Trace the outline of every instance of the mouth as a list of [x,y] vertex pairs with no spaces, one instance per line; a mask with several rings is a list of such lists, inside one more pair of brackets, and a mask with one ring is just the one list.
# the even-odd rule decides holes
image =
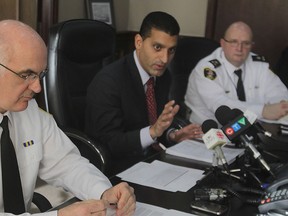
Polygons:
[[161,64],[156,64],[154,68],[155,70],[160,71],[164,71],[166,67],[167,66],[162,64],[160,65]]
[[31,100],[32,98],[33,100],[34,94],[30,94],[32,95],[24,95],[20,98],[22,98],[22,100],[27,101]]

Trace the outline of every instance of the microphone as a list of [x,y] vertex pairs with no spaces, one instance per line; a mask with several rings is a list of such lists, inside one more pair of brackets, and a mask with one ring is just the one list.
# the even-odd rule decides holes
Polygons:
[[[271,137],[269,138],[274,138],[271,136],[273,136],[271,132],[265,130],[262,126],[257,120],[257,115],[254,113],[248,110],[247,109],[244,113],[244,115],[253,126],[258,132],[262,133],[266,136]],[[240,115],[242,114],[242,111],[237,109],[234,109],[239,111],[235,111]],[[233,108],[232,112],[234,110]]]
[[[251,125],[247,118],[243,115],[243,112],[235,108],[233,112],[229,107],[223,105],[218,108],[215,113],[215,116],[218,121],[222,126],[223,124],[222,128],[221,128],[226,135],[229,140],[233,140],[241,134],[249,129]],[[241,113],[238,112],[240,111]]]
[[230,173],[227,161],[221,147],[227,143],[227,140],[225,134],[221,131],[223,130],[218,129],[218,125],[217,124],[214,120],[210,119],[205,121],[204,121],[202,125],[202,130],[204,134],[202,138],[208,150],[209,149],[213,149],[215,152],[220,162],[224,168],[228,173]]
[[[252,134],[256,135],[255,133],[259,132],[271,138],[273,138],[273,136],[271,132],[265,130],[262,126],[257,120],[257,115],[254,113],[248,110],[245,111],[243,115],[243,113],[241,110],[237,109],[236,108],[231,110],[228,106],[224,105],[222,105],[216,110],[215,115],[221,118],[217,119],[218,121],[221,125],[225,125],[233,119],[239,116],[244,115],[248,120],[250,124],[252,124],[255,131],[253,130]],[[238,134],[234,135],[237,136],[237,135]]]
[[[234,110],[230,110],[230,114],[227,115],[236,117],[231,120],[227,122],[226,123],[222,128],[223,131],[229,140],[233,141],[232,140],[238,137],[242,143],[246,147],[252,152],[254,159],[258,160],[261,165],[274,177],[275,177],[274,173],[271,170],[269,166],[266,162],[262,157],[260,153],[250,141],[246,134],[243,134],[252,126],[250,122],[251,120],[253,124],[253,118],[255,122],[256,117],[252,115],[253,113],[248,111],[245,113],[238,109],[232,109]],[[220,122],[224,123],[224,121],[226,121],[218,112],[215,117]],[[225,109],[226,111],[226,108],[222,108]]]

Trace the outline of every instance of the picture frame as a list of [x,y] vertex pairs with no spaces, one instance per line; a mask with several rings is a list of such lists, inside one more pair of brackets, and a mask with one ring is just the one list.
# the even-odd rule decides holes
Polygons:
[[86,0],[87,14],[89,19],[91,19],[101,21],[106,23],[114,27],[115,27],[114,13],[113,0]]

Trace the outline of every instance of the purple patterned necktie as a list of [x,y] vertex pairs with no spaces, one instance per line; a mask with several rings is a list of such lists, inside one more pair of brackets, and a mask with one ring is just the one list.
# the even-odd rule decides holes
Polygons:
[[155,97],[154,88],[154,78],[152,77],[150,77],[146,84],[147,88],[146,93],[146,98],[148,113],[149,121],[150,125],[153,125],[157,120],[157,106]]

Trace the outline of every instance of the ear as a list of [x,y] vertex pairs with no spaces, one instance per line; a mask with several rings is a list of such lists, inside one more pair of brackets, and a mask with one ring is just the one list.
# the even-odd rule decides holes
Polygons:
[[142,46],[142,42],[143,42],[142,38],[140,34],[136,34],[135,37],[134,41],[135,43],[135,48],[138,49]]
[[221,47],[223,47],[225,42],[223,38],[222,39],[221,37],[220,42]]

